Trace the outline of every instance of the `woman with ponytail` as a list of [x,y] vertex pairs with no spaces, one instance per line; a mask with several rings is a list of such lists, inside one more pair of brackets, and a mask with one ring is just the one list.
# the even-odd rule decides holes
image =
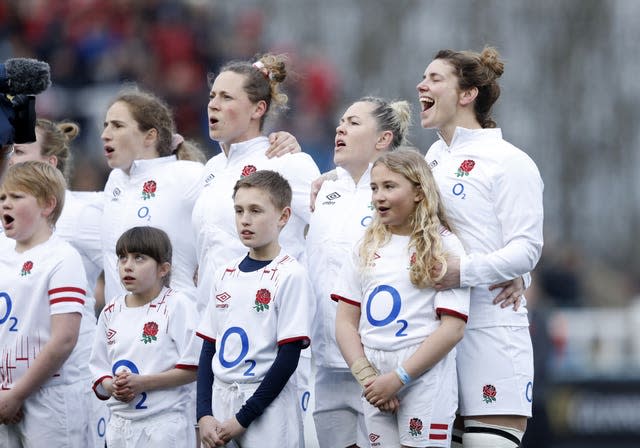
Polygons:
[[439,138],[427,151],[426,160],[431,167],[452,224],[468,255],[447,259],[447,273],[436,284],[436,290],[471,286],[470,312],[464,338],[458,346],[457,363],[460,402],[459,413],[464,419],[465,430],[454,431],[453,445],[467,448],[492,447],[517,447],[522,439],[531,410],[533,379],[533,355],[523,292],[531,272],[538,262],[543,244],[543,183],[535,163],[526,153],[504,140],[491,115],[491,108],[501,94],[498,80],[505,70],[496,48],[485,47],[482,52],[440,50],[424,72],[422,81],[417,85],[421,107],[420,121],[423,128],[437,129]]

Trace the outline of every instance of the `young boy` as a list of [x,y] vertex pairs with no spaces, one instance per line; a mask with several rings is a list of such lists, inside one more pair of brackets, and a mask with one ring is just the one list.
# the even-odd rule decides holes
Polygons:
[[88,363],[79,356],[83,345],[91,342],[79,340],[78,335],[83,315],[89,315],[85,302],[86,278],[81,258],[76,250],[53,234],[53,228],[62,210],[65,192],[65,182],[61,173],[53,166],[40,162],[24,162],[10,167],[0,190],[1,219],[6,236],[14,240],[16,245],[0,257],[0,424],[0,446],[7,447],[39,446],[44,443],[54,446],[78,447],[83,445],[87,412],[83,407],[86,384],[83,380]]
[[241,446],[282,447],[301,447],[299,417],[295,387],[289,380],[297,366],[301,350],[309,346],[309,309],[312,305],[312,290],[305,271],[297,261],[281,251],[278,236],[291,215],[291,189],[286,179],[276,172],[263,170],[240,179],[236,184],[233,193],[237,231],[243,244],[249,248],[248,255],[223,265],[216,274],[207,310],[196,334],[204,339],[198,370],[198,417],[202,446],[211,447],[234,440]]

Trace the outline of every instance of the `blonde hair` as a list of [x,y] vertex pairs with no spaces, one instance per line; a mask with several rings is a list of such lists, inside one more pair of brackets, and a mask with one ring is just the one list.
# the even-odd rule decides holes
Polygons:
[[71,174],[72,156],[70,148],[70,142],[74,140],[80,132],[80,128],[76,123],[70,122],[55,122],[45,119],[36,119],[36,129],[40,135],[39,143],[40,147],[40,155],[46,157],[55,156],[57,161],[56,166],[68,181]]
[[408,102],[404,100],[396,101],[388,101],[382,98],[373,96],[367,96],[358,100],[358,102],[365,102],[373,104],[374,108],[371,114],[376,120],[379,131],[392,131],[393,137],[389,149],[394,150],[404,145],[408,144],[407,134],[412,121],[411,114],[411,108]]
[[[412,284],[420,288],[431,286],[443,277],[446,272],[447,266],[440,232],[442,227],[451,230],[438,189],[430,169],[420,152],[408,149],[399,149],[383,155],[374,162],[373,168],[382,164],[388,169],[405,177],[417,189],[422,193],[422,198],[417,204],[414,212],[409,218],[411,229],[409,248],[414,248],[416,253],[415,262],[411,265],[409,274]],[[366,230],[359,249],[359,254],[363,269],[371,265],[374,259],[376,251],[390,241],[391,233],[376,214],[371,224]]]
[[[265,101],[266,105],[266,111],[262,116],[260,120],[260,131],[262,131],[265,121],[273,103],[275,109],[283,110],[287,108],[288,96],[280,91],[280,84],[283,83],[287,75],[286,63],[288,60],[287,55],[281,54],[276,55],[268,53],[256,57],[256,62],[244,61],[230,61],[221,68],[219,74],[228,71],[246,76],[243,89],[252,103],[255,104],[261,101]],[[211,72],[208,76],[209,85],[212,85],[216,75]]]
[[35,197],[40,207],[45,207],[48,200],[54,198],[56,202],[54,209],[47,219],[48,223],[53,226],[59,218],[64,205],[66,183],[62,174],[58,169],[47,163],[40,161],[24,161],[9,167],[4,180],[0,188],[1,191],[18,191],[23,192]]

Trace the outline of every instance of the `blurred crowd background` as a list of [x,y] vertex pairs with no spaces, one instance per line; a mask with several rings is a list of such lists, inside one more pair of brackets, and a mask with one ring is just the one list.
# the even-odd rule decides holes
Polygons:
[[[54,85],[37,98],[37,115],[57,120],[70,118],[82,126],[82,134],[74,144],[75,168],[73,190],[102,190],[108,172],[99,138],[108,101],[126,84],[135,84],[164,98],[172,106],[180,133],[199,142],[211,157],[219,148],[208,137],[206,111],[208,96],[207,76],[229,59],[247,59],[266,51],[289,54],[291,73],[285,86],[290,109],[269,124],[270,128],[291,131],[324,172],[331,168],[335,125],[345,106],[359,97],[370,94],[410,100],[418,123],[417,84],[433,55],[441,48],[481,50],[485,44],[496,46],[506,61],[501,97],[493,113],[506,139],[523,149],[537,162],[545,182],[545,249],[528,296],[536,357],[536,406],[526,447],[640,446],[640,239],[635,236],[640,224],[640,129],[636,115],[640,100],[637,84],[640,2],[631,0],[322,0],[171,0],[1,0],[0,5],[0,58],[31,57],[49,62]],[[412,143],[423,153],[437,137],[435,132],[421,129],[417,123],[411,134]]]

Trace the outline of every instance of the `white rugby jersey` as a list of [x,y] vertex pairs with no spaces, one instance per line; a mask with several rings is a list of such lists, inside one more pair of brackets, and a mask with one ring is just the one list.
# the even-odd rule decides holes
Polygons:
[[510,307],[502,308],[491,303],[500,290],[489,291],[488,286],[521,276],[533,270],[540,258],[543,242],[543,183],[535,163],[522,151],[504,140],[500,129],[483,129],[473,130],[457,127],[449,147],[442,139],[433,144],[427,153],[426,160],[432,169],[450,220],[466,251],[467,255],[461,259],[460,266],[461,285],[472,287],[470,316],[468,328],[488,327],[497,325],[528,326],[527,311],[524,303],[516,312]]
[[65,200],[63,209],[55,227],[55,233],[74,247],[82,257],[91,297],[92,297],[97,279],[103,268],[101,233],[102,211],[104,201],[102,192],[75,192],[67,190],[65,194]]
[[244,257],[223,265],[216,275],[211,299],[195,334],[206,340],[215,343],[216,353],[212,361],[214,377],[228,383],[260,383],[276,358],[278,346],[292,341],[301,340],[309,345],[310,309],[313,301],[311,285],[304,269],[295,259],[281,251],[279,255],[265,267],[252,272],[241,272],[238,266]]
[[303,260],[304,246],[304,229],[309,221],[310,215],[309,203],[311,182],[320,176],[319,170],[311,157],[304,153],[288,154],[278,158],[268,159],[265,154],[269,146],[268,137],[258,137],[247,141],[230,145],[228,158],[223,151],[209,160],[205,167],[202,183],[203,188],[193,210],[193,227],[196,237],[199,265],[199,283],[202,283],[202,291],[209,291],[211,287],[211,274],[217,271],[219,267],[228,261],[247,253],[247,249],[240,241],[237,234],[232,194],[234,186],[239,179],[257,170],[272,170],[278,172],[289,181],[292,191],[292,214],[287,224],[281,232],[279,240],[284,250],[299,260]]
[[[106,378],[112,378],[118,373],[126,371],[143,375],[160,373],[174,368],[197,369],[200,348],[192,342],[197,317],[191,299],[181,293],[165,287],[156,298],[144,306],[136,307],[127,307],[124,295],[118,296],[109,302],[100,314],[90,362],[94,390],[99,398],[105,399],[107,395],[101,383]],[[143,392],[127,404],[112,398],[108,398],[107,405],[113,414],[132,420],[137,420],[165,411],[182,411],[193,404],[189,399],[189,384],[177,387]]]
[[105,202],[102,223],[105,282],[105,296],[106,300],[127,292],[120,281],[115,250],[116,242],[123,232],[133,227],[147,225],[160,228],[168,234],[173,248],[171,286],[196,300],[195,288],[193,279],[197,264],[195,241],[191,228],[191,213],[200,189],[203,165],[196,162],[179,160],[173,155],[152,159],[134,161],[128,175],[120,169],[112,169],[105,188]]
[[[81,258],[75,249],[54,234],[47,241],[21,253],[16,252],[14,248],[4,251],[0,261],[0,383],[3,390],[9,389],[23,376],[50,338],[51,327],[50,320],[52,315],[70,313],[81,313],[83,322],[92,310],[87,310],[85,301],[86,287],[86,278]],[[83,349],[92,342],[83,337],[81,332],[75,347],[58,372],[43,385],[45,386],[75,383],[85,377],[88,364],[86,356],[82,356]]]
[[[378,250],[372,265],[363,271],[358,253],[359,243],[354,244],[352,256],[348,257],[343,266],[343,273],[331,297],[337,300],[342,300],[360,308],[359,334],[364,347],[382,350],[396,350],[420,343],[440,326],[440,314],[449,314],[467,320],[469,309],[469,288],[452,289],[439,292],[431,288],[419,289],[410,282],[409,271],[412,259],[415,255],[415,250],[408,247],[410,236],[392,235],[389,242]],[[458,238],[452,233],[443,228],[441,234],[444,253],[453,256],[460,256],[465,253]]]
[[335,340],[335,323],[337,304],[330,296],[337,282],[343,275],[341,268],[345,260],[350,256],[353,245],[361,239],[374,214],[374,209],[371,202],[370,172],[371,165],[356,184],[350,174],[340,167],[336,168],[337,179],[324,182],[317,196],[315,210],[312,214],[306,244],[306,256],[307,268],[314,290],[316,302],[316,316],[312,323],[312,348],[315,362],[319,365],[336,368],[348,368]]

